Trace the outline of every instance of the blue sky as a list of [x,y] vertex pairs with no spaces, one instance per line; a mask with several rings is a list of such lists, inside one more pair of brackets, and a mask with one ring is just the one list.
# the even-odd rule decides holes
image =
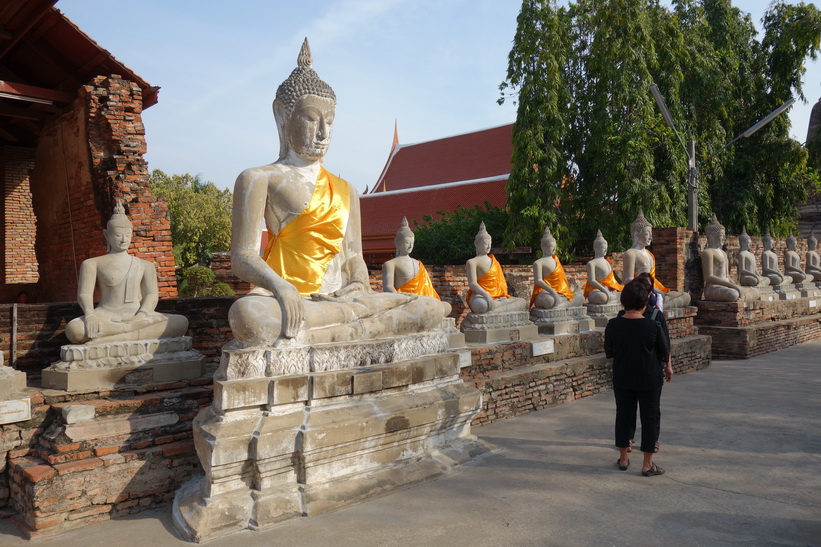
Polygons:
[[[516,119],[513,103],[498,106],[498,84],[503,81],[521,0],[237,0],[229,3],[222,0],[60,0],[55,6],[118,59],[152,84],[161,87],[158,104],[143,113],[147,134],[149,167],[171,173],[193,173],[229,189],[242,169],[275,161],[279,145],[270,105],[277,86],[293,69],[303,37],[308,36],[317,73],[334,88],[338,102],[332,146],[324,161],[328,169],[351,181],[361,191],[375,182],[388,156],[396,119],[401,143],[415,143],[509,123]],[[790,112],[793,136],[803,142],[812,105],[821,97],[821,69],[817,62],[808,68],[804,83],[808,104],[797,103]],[[757,24],[769,4],[768,0],[747,0],[733,3],[752,14]]]

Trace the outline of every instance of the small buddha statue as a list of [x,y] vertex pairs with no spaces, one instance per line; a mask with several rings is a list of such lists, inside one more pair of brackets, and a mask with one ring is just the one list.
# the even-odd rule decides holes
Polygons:
[[652,242],[652,226],[640,210],[637,217],[631,225],[630,229],[632,241],[632,247],[623,253],[623,280],[630,280],[645,272],[649,273],[654,280],[654,292],[663,297],[663,309],[686,307],[690,302],[690,293],[673,291],[664,286],[658,279],[656,275],[656,263],[654,255],[646,247]]
[[583,295],[574,293],[570,288],[564,268],[556,254],[556,241],[550,231],[549,227],[545,227],[541,242],[542,257],[536,260],[533,265],[534,287],[530,301],[530,307],[545,309],[561,308],[570,306],[574,307],[583,305],[584,301]]
[[510,295],[502,268],[497,259],[490,253],[492,239],[485,226],[483,221],[475,238],[476,256],[468,260],[466,264],[466,271],[469,288],[466,299],[471,311],[476,314],[527,311],[527,301]]
[[[280,155],[275,162],[244,170],[235,182],[231,250],[232,270],[237,277],[256,286],[249,294],[237,300],[228,311],[229,322],[236,341],[242,347],[273,347],[288,341],[304,345],[326,342],[344,342],[382,338],[433,331],[441,325],[444,314],[442,303],[434,298],[396,292],[372,293],[362,250],[359,196],[354,187],[325,169],[321,162],[330,144],[336,105],[335,92],[313,71],[311,52],[306,38],[297,59],[297,67],[277,89],[273,109],[280,141]],[[268,245],[261,258],[258,248],[259,227],[264,221],[269,233]]]
[[[383,292],[397,292],[414,294],[426,296],[441,300],[423,263],[416,259],[411,258],[410,254],[414,247],[415,237],[413,232],[410,228],[406,217],[403,217],[400,227],[397,232],[394,240],[397,256],[385,262],[382,268],[382,274]],[[445,302],[441,303],[446,309],[445,315],[449,315],[451,308],[450,303]]]
[[[156,269],[153,263],[128,254],[133,229],[122,204],[118,202],[103,234],[108,244],[108,254],[84,260],[80,266],[78,286],[78,301],[85,315],[69,321],[65,330],[67,338],[75,344],[141,340],[185,336],[189,323],[185,316],[159,313],[155,311],[159,296]],[[93,300],[95,286],[99,287],[100,299],[96,307]]]
[[588,280],[584,291],[584,295],[590,304],[601,305],[619,302],[620,293],[623,287],[616,279],[610,261],[606,258],[608,243],[603,237],[599,229],[593,244],[594,252],[594,258],[587,263],[587,274]]
[[800,256],[795,250],[797,241],[795,237],[790,233],[786,241],[787,245],[787,249],[784,256],[785,270],[785,275],[786,275],[792,278],[793,283],[799,284],[812,279],[812,276],[807,275],[801,267],[801,261]]
[[772,250],[773,240],[768,230],[762,240],[764,248],[762,255],[762,275],[770,279],[770,285],[774,287],[778,287],[792,283],[792,277],[781,273],[778,266],[778,259],[776,253]]
[[812,279],[817,282],[821,281],[821,259],[817,251],[817,246],[818,242],[812,231],[807,239],[808,246],[808,250],[806,254],[806,273],[812,276]]
[[738,271],[739,283],[741,286],[756,287],[762,287],[769,286],[771,280],[757,273],[755,254],[749,251],[751,240],[744,227],[741,234],[738,237],[740,247],[740,251],[738,257]]
[[708,246],[701,253],[702,270],[704,281],[704,299],[709,301],[728,302],[734,302],[740,300],[758,300],[761,294],[753,287],[743,287],[731,281],[728,276],[728,270],[729,262],[726,254],[722,248],[726,237],[726,232],[713,213],[711,221],[705,229]]

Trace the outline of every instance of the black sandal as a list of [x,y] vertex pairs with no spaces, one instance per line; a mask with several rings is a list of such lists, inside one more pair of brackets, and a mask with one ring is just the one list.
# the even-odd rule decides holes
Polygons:
[[617,465],[620,470],[627,470],[630,464],[630,462],[629,458],[628,458],[626,466],[621,464],[621,460],[620,457],[617,461]]
[[647,471],[642,471],[642,475],[646,477],[653,476],[663,475],[666,471],[662,468],[653,463],[650,469],[646,470]]

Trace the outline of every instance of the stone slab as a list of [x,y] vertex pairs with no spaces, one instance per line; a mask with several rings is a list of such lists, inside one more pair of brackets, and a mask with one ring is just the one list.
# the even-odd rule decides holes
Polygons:
[[534,357],[550,354],[554,353],[555,349],[555,345],[553,339],[549,340],[545,340],[531,343],[531,355]]
[[31,401],[29,397],[7,400],[0,400],[0,425],[5,424],[9,424],[24,421],[31,419]]
[[196,351],[186,352],[185,358],[157,359],[142,364],[130,365],[124,364],[116,367],[64,369],[49,367],[42,371],[42,385],[47,388],[68,391],[80,391],[111,390],[120,388],[131,389],[137,386],[180,381],[202,377],[205,372],[204,357]]
[[0,364],[0,393],[0,400],[7,399],[16,399],[25,389],[27,385],[27,379],[26,374],[22,371],[15,370],[10,367]]
[[493,344],[503,342],[529,340],[537,338],[539,334],[538,326],[531,324],[517,327],[486,329],[474,329],[462,327],[466,342],[476,344]]
[[115,417],[111,418],[104,418],[73,424],[66,425],[64,431],[66,436],[74,442],[123,435],[128,435],[135,432],[144,431],[177,423],[179,419],[178,413],[173,412],[160,413],[142,416],[133,416],[127,419]]

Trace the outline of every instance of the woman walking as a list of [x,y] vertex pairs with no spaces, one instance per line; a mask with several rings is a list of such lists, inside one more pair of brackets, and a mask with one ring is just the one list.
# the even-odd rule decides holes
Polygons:
[[658,426],[660,397],[664,378],[671,382],[673,373],[669,358],[669,342],[658,322],[644,315],[649,294],[643,281],[634,280],[626,285],[621,293],[621,302],[625,310],[623,315],[610,320],[605,330],[605,353],[608,358],[613,358],[613,385],[616,402],[615,440],[621,454],[617,463],[620,470],[626,470],[629,465],[628,449],[630,445],[631,429],[635,427],[636,411],[638,405],[642,428],[641,447],[643,454],[642,476],[662,475],[665,471],[652,461],[659,432]]

